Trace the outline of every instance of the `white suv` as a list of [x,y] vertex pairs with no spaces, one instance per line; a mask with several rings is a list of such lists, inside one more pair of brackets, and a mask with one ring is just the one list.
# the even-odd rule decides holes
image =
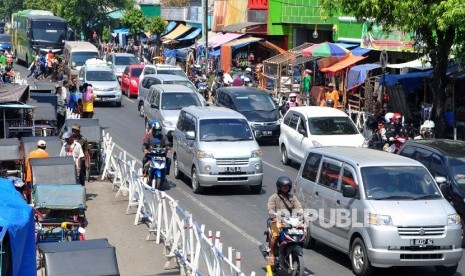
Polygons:
[[114,72],[111,66],[110,66],[103,60],[93,58],[95,59],[88,59],[85,64],[81,69],[79,73],[79,80],[78,84],[83,86],[83,83],[87,83],[91,84],[97,97],[96,96],[95,102],[114,102],[117,107],[120,107],[122,102],[122,94],[121,89]]
[[141,83],[145,75],[152,74],[165,74],[182,76],[183,77],[188,78],[186,74],[182,68],[178,66],[174,65],[157,64],[155,65],[145,65],[143,70],[140,76],[139,77],[139,82]]

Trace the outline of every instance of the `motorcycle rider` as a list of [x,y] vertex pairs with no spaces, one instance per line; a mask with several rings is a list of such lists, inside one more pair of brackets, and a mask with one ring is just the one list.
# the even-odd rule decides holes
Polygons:
[[399,113],[394,113],[390,119],[391,121],[386,130],[386,136],[389,141],[393,141],[394,140],[396,136],[403,137],[407,137],[407,131],[404,127],[402,123],[402,115]]
[[274,249],[276,246],[280,231],[280,223],[277,218],[282,215],[289,215],[295,212],[298,214],[303,214],[303,212],[301,204],[296,197],[291,194],[290,192],[292,185],[292,180],[286,176],[282,176],[277,179],[276,185],[277,189],[277,193],[270,196],[267,207],[268,207],[269,219],[271,233],[270,244],[270,249],[268,263],[270,265],[274,265],[275,258]]
[[[161,123],[154,119],[151,123],[151,129],[144,139],[143,143],[144,149],[143,147],[144,156],[142,162],[143,170],[143,174],[147,177],[150,163],[149,161],[150,159],[149,153],[151,148],[157,147],[161,147],[165,149],[166,153],[169,153],[171,149],[171,144],[167,136],[162,134],[162,130]],[[169,175],[171,160],[169,157],[166,157],[166,167],[165,171],[166,175]]]
[[284,116],[290,108],[300,106],[300,104],[301,103],[297,102],[297,94],[293,92],[289,94],[289,98],[285,103],[285,104],[280,107],[281,113]]
[[[422,136],[418,139],[433,139],[435,135],[434,134],[435,123],[431,120],[425,120],[423,124],[420,127],[420,136]],[[416,137],[415,137],[416,139],[418,138]]]
[[244,81],[247,77],[248,78],[251,85],[254,85],[255,83],[255,79],[253,74],[251,68],[246,68],[244,72]]

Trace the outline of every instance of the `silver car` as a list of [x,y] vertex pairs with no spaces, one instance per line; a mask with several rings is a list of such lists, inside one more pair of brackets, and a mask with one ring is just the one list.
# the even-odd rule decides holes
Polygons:
[[306,247],[312,247],[314,239],[320,241],[349,255],[354,275],[371,275],[374,267],[409,266],[435,266],[439,275],[451,275],[456,272],[458,263],[462,256],[461,239],[462,232],[460,218],[455,210],[443,196],[434,179],[428,171],[421,163],[405,157],[371,149],[350,147],[319,147],[310,149],[299,171],[295,185],[296,193],[306,212],[306,218],[308,222]]
[[247,119],[241,113],[222,107],[199,107],[191,106],[182,109],[173,136],[173,152],[174,174],[175,178],[180,178],[182,173],[192,180],[192,188],[194,193],[201,193],[204,187],[223,185],[248,185],[253,193],[261,193],[263,175],[262,166],[262,153],[258,144],[255,140]]
[[140,63],[136,56],[132,54],[126,53],[110,53],[110,54],[106,56],[106,61],[110,63],[114,71],[117,78],[120,78],[126,67],[126,66],[140,64]]
[[144,117],[144,105],[143,105],[145,97],[147,97],[149,90],[152,85],[159,84],[179,84],[187,87],[195,91],[197,91],[194,85],[186,78],[178,75],[166,74],[149,74],[144,77],[142,81],[139,75],[139,93],[137,98],[138,104],[138,110],[141,117]]
[[145,120],[146,129],[148,127],[151,120],[157,120],[161,123],[163,134],[170,136],[176,125],[181,109],[188,106],[201,106],[203,105],[199,94],[193,90],[182,85],[176,84],[164,84],[160,85],[153,85],[150,89],[148,95],[144,100]]

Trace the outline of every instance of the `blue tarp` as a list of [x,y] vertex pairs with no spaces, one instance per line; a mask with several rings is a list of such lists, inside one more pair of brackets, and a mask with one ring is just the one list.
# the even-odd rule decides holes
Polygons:
[[403,89],[406,93],[410,93],[417,89],[421,89],[423,86],[423,81],[424,77],[431,75],[433,72],[433,70],[426,70],[428,71],[417,72],[405,74],[395,75],[385,75],[384,79],[381,74],[380,85],[386,83],[387,86],[392,86],[398,83],[402,85]]
[[218,50],[211,51],[210,50],[209,55],[212,56],[216,57],[221,55],[221,49],[216,49]]
[[111,32],[117,34],[121,33],[125,34],[129,34],[129,29],[127,28],[123,28],[119,29],[115,29]]
[[351,53],[356,56],[361,56],[369,52],[370,51],[371,51],[370,49],[360,48],[362,47],[357,47],[353,49],[352,48]]
[[380,68],[380,65],[376,64],[363,64],[361,65],[357,65],[353,67],[349,70],[347,84],[346,89],[348,90],[357,86],[364,83],[369,71],[373,69]]
[[176,40],[181,41],[194,39],[201,33],[202,29],[198,28],[196,29],[192,32],[186,36],[182,38]]
[[0,228],[7,230],[10,239],[12,258],[12,266],[6,275],[18,276],[27,275],[37,275],[36,262],[36,255],[33,210],[24,200],[19,192],[15,188],[10,180],[0,179]]
[[161,34],[162,36],[170,32],[177,26],[177,22],[173,21],[172,21],[167,25],[166,30],[165,32]]

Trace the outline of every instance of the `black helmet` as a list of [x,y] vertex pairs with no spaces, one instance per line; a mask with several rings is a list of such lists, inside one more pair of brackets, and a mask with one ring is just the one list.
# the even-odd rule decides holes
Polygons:
[[331,98],[329,98],[326,103],[326,106],[330,107],[334,107],[334,100]]
[[155,136],[160,136],[162,133],[162,129],[161,125],[157,120],[153,120],[152,122],[151,120],[152,130],[152,134]]
[[292,187],[292,181],[289,177],[285,176],[282,176],[278,178],[276,182],[277,191],[280,192],[281,188],[284,186],[288,186]]

